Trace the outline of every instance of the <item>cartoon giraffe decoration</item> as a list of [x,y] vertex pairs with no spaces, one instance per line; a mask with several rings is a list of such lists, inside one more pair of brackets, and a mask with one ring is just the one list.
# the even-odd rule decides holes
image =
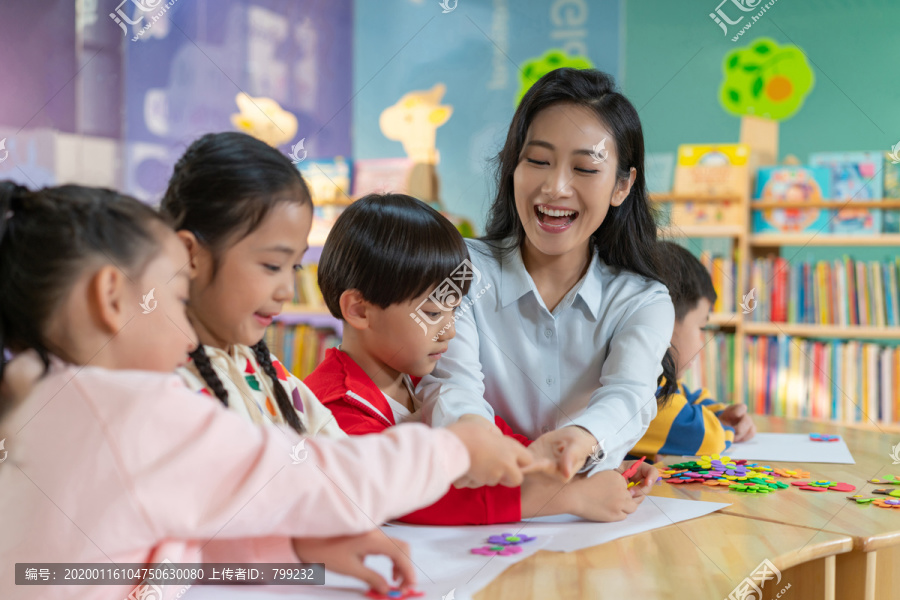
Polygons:
[[382,133],[389,139],[401,142],[406,153],[413,164],[408,186],[408,193],[427,202],[439,202],[439,182],[436,166],[439,161],[439,154],[436,148],[436,129],[448,121],[453,112],[452,106],[440,104],[447,88],[443,83],[438,83],[429,90],[416,90],[405,94],[393,105],[387,108],[381,113],[379,123]]

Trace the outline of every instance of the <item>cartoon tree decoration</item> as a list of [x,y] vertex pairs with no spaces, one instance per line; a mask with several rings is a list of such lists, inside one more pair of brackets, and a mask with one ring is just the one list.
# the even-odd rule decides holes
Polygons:
[[777,121],[788,119],[797,112],[813,86],[814,77],[803,53],[794,45],[780,46],[769,38],[759,38],[748,47],[733,50],[726,57],[723,66],[725,78],[720,89],[720,100],[727,111],[738,116],[750,115]]
[[520,88],[515,103],[516,107],[527,92],[541,77],[554,70],[566,67],[580,69],[593,68],[593,64],[588,58],[580,56],[569,56],[559,49],[550,49],[543,56],[526,61],[523,65],[520,75]]
[[770,38],[759,38],[746,47],[735,50],[726,55],[723,65],[724,77],[719,93],[721,103],[728,112],[741,117],[740,141],[752,148],[752,169],[764,165],[778,164],[778,134],[779,122],[789,118],[795,114],[812,88],[814,80],[813,74],[802,52],[795,45],[780,46]]

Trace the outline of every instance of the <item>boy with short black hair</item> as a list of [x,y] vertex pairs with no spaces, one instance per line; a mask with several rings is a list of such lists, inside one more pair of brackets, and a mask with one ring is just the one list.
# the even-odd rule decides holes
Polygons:
[[666,403],[662,405],[647,431],[629,454],[635,456],[653,456],[660,454],[691,456],[721,453],[727,450],[733,442],[741,442],[754,437],[756,430],[745,404],[726,405],[711,398],[705,389],[690,391],[680,379],[705,345],[703,331],[717,297],[710,275],[702,264],[686,249],[672,242],[658,242],[660,271],[665,278],[675,310],[675,322],[671,345],[675,358],[678,377],[678,392],[669,396]]

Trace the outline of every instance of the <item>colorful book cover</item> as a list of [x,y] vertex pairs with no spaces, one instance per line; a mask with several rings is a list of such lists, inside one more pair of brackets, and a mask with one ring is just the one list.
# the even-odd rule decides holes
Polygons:
[[868,301],[867,294],[868,284],[866,270],[862,262],[855,261],[857,293],[857,308],[859,325],[864,326],[869,326],[868,314]]
[[[830,171],[823,167],[763,167],[758,170],[755,198],[760,201],[817,202],[830,198]],[[802,232],[829,233],[830,210],[824,209],[787,208],[783,209],[753,210],[753,231],[759,233],[775,232],[780,233],[797,233]]]
[[888,262],[884,265],[886,275],[885,280],[887,284],[888,292],[888,306],[887,313],[889,316],[889,326],[900,326],[900,298],[898,298],[898,275],[894,263]]
[[889,348],[881,348],[879,355],[880,387],[879,385],[880,398],[881,420],[885,423],[893,423],[893,406],[891,400],[892,380],[890,368],[890,364],[891,352]]
[[859,325],[859,319],[856,286],[856,275],[852,260],[849,256],[845,255],[844,260],[845,268],[847,275],[847,291],[849,308],[848,321],[848,325]]
[[[885,199],[897,200],[900,199],[900,158],[890,153],[886,153],[884,160],[884,185],[883,195]],[[900,233],[900,209],[885,209],[883,219],[883,233]]]
[[832,372],[834,376],[831,381],[830,398],[831,396],[831,408],[834,419],[840,421],[844,419],[843,408],[843,403],[838,400],[843,397],[839,393],[844,383],[843,378],[843,344],[839,342],[831,346],[832,350]]
[[[750,153],[749,146],[744,144],[710,145],[683,144],[679,147],[673,187],[673,192],[678,195],[693,195],[701,197],[729,195],[744,199],[749,195],[749,168],[747,162]],[[672,203],[671,224],[677,226],[714,225],[740,225],[745,223],[746,216],[741,209],[742,202],[692,203]]]
[[883,282],[881,264],[875,260],[870,263],[870,271],[874,284],[872,292],[873,300],[874,326],[884,327],[886,325],[885,312],[885,299],[884,286]]
[[882,211],[878,209],[852,209],[852,201],[879,201],[883,196],[883,175],[884,157],[881,152],[824,152],[811,154],[809,163],[814,166],[827,167],[831,173],[831,195],[833,200],[843,205],[850,201],[846,208],[839,209],[831,221],[831,232],[843,234],[879,234],[882,230]]
[[309,188],[314,204],[318,204],[339,201],[348,201],[350,197],[351,183],[350,172],[351,166],[343,157],[337,157],[333,159],[311,159],[296,164]]

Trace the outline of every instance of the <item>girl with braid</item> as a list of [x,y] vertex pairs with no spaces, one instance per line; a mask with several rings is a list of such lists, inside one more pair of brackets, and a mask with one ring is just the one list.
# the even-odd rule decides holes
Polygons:
[[[340,439],[307,439],[304,460],[295,463],[291,451],[302,439],[295,431],[269,424],[256,426],[216,402],[197,397],[174,372],[198,342],[186,309],[190,286],[185,264],[194,264],[184,245],[153,208],[109,190],[70,185],[33,191],[8,181],[0,181],[0,398],[0,439],[7,443],[0,474],[0,597],[25,600],[177,598],[185,589],[169,581],[119,581],[82,587],[16,585],[11,563],[100,563],[174,567],[188,563],[326,563],[331,571],[359,578],[380,594],[389,592],[387,580],[363,562],[367,555],[387,555],[403,590],[415,585],[415,572],[406,543],[386,537],[376,525],[435,501],[452,485],[519,485],[531,458],[521,445],[470,423],[435,430],[420,424],[403,424],[383,434]],[[220,343],[224,334],[253,336],[235,321],[233,329],[193,316],[207,341]],[[312,429],[316,419],[293,415],[294,426]],[[219,257],[219,274],[226,273],[232,259],[226,250]],[[263,348],[256,364],[270,364]]]
[[191,361],[178,371],[193,390],[208,394],[255,423],[285,423],[301,434],[345,437],[330,411],[270,353],[263,338],[267,326],[293,296],[296,270],[306,249],[312,218],[312,204],[308,188],[296,167],[278,150],[248,135],[230,132],[205,135],[193,143],[177,163],[160,209],[177,231],[191,257],[185,268],[192,276],[188,314],[201,343],[190,355]]

